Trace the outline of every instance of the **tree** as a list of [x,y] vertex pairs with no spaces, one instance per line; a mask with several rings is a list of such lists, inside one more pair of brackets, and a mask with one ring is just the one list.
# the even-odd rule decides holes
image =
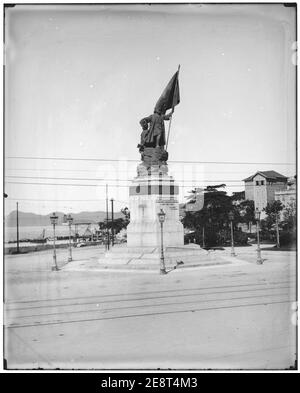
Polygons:
[[[118,219],[114,219],[114,223],[113,226],[114,230],[114,234],[118,234],[122,229],[127,227],[128,223],[125,219],[121,218],[116,218]],[[107,222],[100,222],[98,223],[99,227],[99,229],[103,231],[106,229],[112,229],[112,221],[110,220]]]
[[296,202],[292,201],[294,202],[287,203],[287,204],[284,208],[282,213],[283,219],[280,224],[281,224],[282,231],[280,233],[280,244],[283,246],[287,246],[296,245],[297,241],[296,224]]
[[203,209],[195,212],[186,212],[186,214],[182,221],[185,228],[187,228],[196,231],[196,239],[198,236],[198,242],[202,242],[203,233],[205,230],[205,246],[211,246],[216,245],[222,241],[224,229],[229,233],[228,220],[228,213],[233,210],[232,201],[225,191],[220,191],[219,188],[226,186],[222,184],[223,185],[209,186],[205,189]]
[[130,221],[130,211],[128,207],[124,207],[126,208],[121,209],[121,211],[124,215],[125,216],[125,220],[127,223],[127,225]]
[[[114,219],[114,225],[113,223],[114,233],[117,234],[123,229],[127,227],[128,223],[125,219],[121,218],[116,218],[118,219]],[[112,221],[109,221],[107,226],[109,230],[110,229],[112,228]]]
[[99,230],[105,230],[106,226],[106,222],[98,222],[99,228]]
[[245,200],[236,205],[239,212],[240,219],[240,223],[241,222],[247,223],[250,232],[251,234],[251,228],[253,223],[255,223],[255,208],[254,201],[250,200]]
[[281,224],[282,228],[287,231],[290,232],[294,232],[296,228],[296,203],[294,202],[290,202],[284,207],[283,214],[283,220]]
[[271,230],[275,223],[276,231],[276,245],[279,249],[280,245],[279,230],[279,215],[280,211],[282,211],[284,207],[280,201],[276,200],[272,202],[269,202],[267,205],[263,210],[266,212],[267,216],[266,222],[267,224],[267,229],[268,227],[270,231]]
[[280,200],[276,200],[272,202],[269,202],[265,208],[263,209],[266,213],[266,214],[272,218],[274,218],[273,219],[275,223],[276,214],[277,216],[279,212],[283,210],[284,207]]

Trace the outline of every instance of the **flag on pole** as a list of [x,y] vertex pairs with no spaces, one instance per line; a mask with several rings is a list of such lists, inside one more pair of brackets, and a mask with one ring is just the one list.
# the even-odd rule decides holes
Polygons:
[[156,104],[155,109],[164,114],[168,109],[172,109],[173,112],[175,106],[179,104],[180,100],[179,87],[178,77],[179,71],[179,67],[178,70],[173,76],[164,90],[162,94]]

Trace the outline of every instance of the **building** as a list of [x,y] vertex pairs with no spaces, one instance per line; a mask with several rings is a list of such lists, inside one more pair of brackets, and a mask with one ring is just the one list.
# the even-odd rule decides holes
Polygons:
[[[275,200],[277,200],[281,202],[285,207],[296,207],[296,190],[297,186],[296,181],[296,176],[289,178],[287,182],[287,186],[285,190],[275,192]],[[284,212],[282,210],[281,214],[281,218],[283,218],[283,214]]]
[[258,171],[253,175],[243,180],[245,183],[245,199],[253,200],[255,204],[255,208],[258,208],[262,213],[262,218],[264,218],[265,214],[263,210],[269,202],[273,202],[275,199],[275,194],[282,191],[286,191],[288,178],[282,175],[275,171]]

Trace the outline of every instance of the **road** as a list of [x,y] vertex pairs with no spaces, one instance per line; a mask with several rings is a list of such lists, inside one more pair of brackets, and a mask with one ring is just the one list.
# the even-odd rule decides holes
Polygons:
[[[9,368],[142,369],[205,369],[209,368],[234,369],[284,369],[294,365],[296,340],[295,313],[295,252],[288,252],[264,250],[263,255],[265,260],[263,265],[255,265],[255,247],[237,248],[238,257],[248,263],[175,270],[164,277],[155,272],[140,272],[96,271],[91,268],[84,271],[51,271],[52,255],[48,252],[9,256],[5,259],[5,357]],[[74,259],[95,262],[103,250],[92,247],[74,250]],[[58,261],[62,265],[67,255],[65,250],[58,250]],[[229,254],[231,250],[225,249],[221,254]]]

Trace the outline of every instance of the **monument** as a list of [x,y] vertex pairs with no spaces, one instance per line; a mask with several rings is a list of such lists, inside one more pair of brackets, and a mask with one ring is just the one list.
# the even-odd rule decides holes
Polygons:
[[[160,235],[160,224],[158,220],[158,214],[162,209],[165,214],[165,220],[163,229],[164,233],[164,243],[169,246],[183,246],[184,242],[183,227],[179,218],[179,203],[177,198],[179,189],[172,176],[168,176],[168,153],[165,149],[167,141],[164,122],[167,121],[171,122],[174,107],[180,102],[178,80],[179,69],[170,81],[156,105],[153,114],[142,119],[140,123],[142,127],[141,140],[138,146],[142,161],[137,168],[137,177],[133,180],[129,190],[129,207],[131,214],[131,219],[127,229],[127,246],[130,248],[138,247],[143,248],[156,247],[160,247],[161,236]],[[167,109],[171,109],[170,113],[166,114]]]
[[[170,127],[175,106],[179,104],[180,100],[178,79],[180,67],[173,76],[155,105],[154,113],[140,120],[140,124],[142,128],[140,142],[137,146],[141,155],[141,162],[137,167],[137,176],[133,179],[129,189],[129,199],[130,221],[127,227],[127,245],[123,247],[114,247],[105,254],[105,258],[99,263],[107,263],[107,266],[123,265],[127,267],[144,268],[158,267],[163,255],[164,263],[167,269],[187,264],[210,264],[211,258],[206,251],[195,244],[184,246],[184,229],[179,217],[179,203],[178,199],[179,189],[174,178],[168,174],[168,154],[167,149],[170,132]],[[157,214],[162,213],[165,219],[162,227]],[[169,123],[167,137],[165,130],[165,122]]]

